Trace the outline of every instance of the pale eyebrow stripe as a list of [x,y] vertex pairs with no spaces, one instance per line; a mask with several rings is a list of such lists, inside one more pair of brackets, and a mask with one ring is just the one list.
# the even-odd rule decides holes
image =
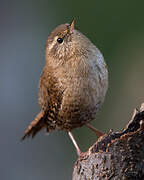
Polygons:
[[49,50],[51,50],[55,44],[57,40],[58,36],[55,36],[54,40],[53,41],[49,46]]

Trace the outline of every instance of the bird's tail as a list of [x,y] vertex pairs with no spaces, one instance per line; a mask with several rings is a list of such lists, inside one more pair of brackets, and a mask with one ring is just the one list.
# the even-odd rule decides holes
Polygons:
[[30,124],[26,130],[23,137],[22,136],[22,140],[23,140],[27,137],[31,136],[33,138],[43,127],[44,129],[44,124],[45,116],[43,112],[41,110],[40,112]]

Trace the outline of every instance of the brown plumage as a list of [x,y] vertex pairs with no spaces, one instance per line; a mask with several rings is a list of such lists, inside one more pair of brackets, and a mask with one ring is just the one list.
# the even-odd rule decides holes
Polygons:
[[29,126],[24,135],[23,139],[31,135],[32,137],[43,128],[46,128],[47,132],[54,130],[65,130],[68,132],[77,127],[79,127],[87,123],[95,118],[96,114],[104,100],[108,84],[108,76],[107,67],[105,63],[102,55],[100,52],[92,43],[88,38],[78,31],[74,29],[74,20],[71,25],[67,24],[59,25],[55,30],[51,32],[46,43],[46,62],[42,74],[40,78],[39,89],[39,102],[41,109],[41,111],[32,122]]

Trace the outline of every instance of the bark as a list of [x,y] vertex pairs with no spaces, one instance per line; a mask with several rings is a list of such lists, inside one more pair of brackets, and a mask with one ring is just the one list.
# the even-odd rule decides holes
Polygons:
[[113,132],[112,130],[108,133],[98,139],[95,144],[91,146],[87,152],[83,153],[81,157],[75,162],[73,174],[73,180],[144,180],[144,103],[139,110],[135,110],[132,118],[124,130],[120,132]]

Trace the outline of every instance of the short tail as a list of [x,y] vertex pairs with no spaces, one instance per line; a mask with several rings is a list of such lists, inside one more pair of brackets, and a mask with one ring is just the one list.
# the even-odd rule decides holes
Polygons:
[[45,117],[43,112],[41,111],[36,117],[30,124],[26,130],[23,137],[20,139],[23,140],[27,137],[31,136],[33,138],[41,129],[45,127],[44,125]]

